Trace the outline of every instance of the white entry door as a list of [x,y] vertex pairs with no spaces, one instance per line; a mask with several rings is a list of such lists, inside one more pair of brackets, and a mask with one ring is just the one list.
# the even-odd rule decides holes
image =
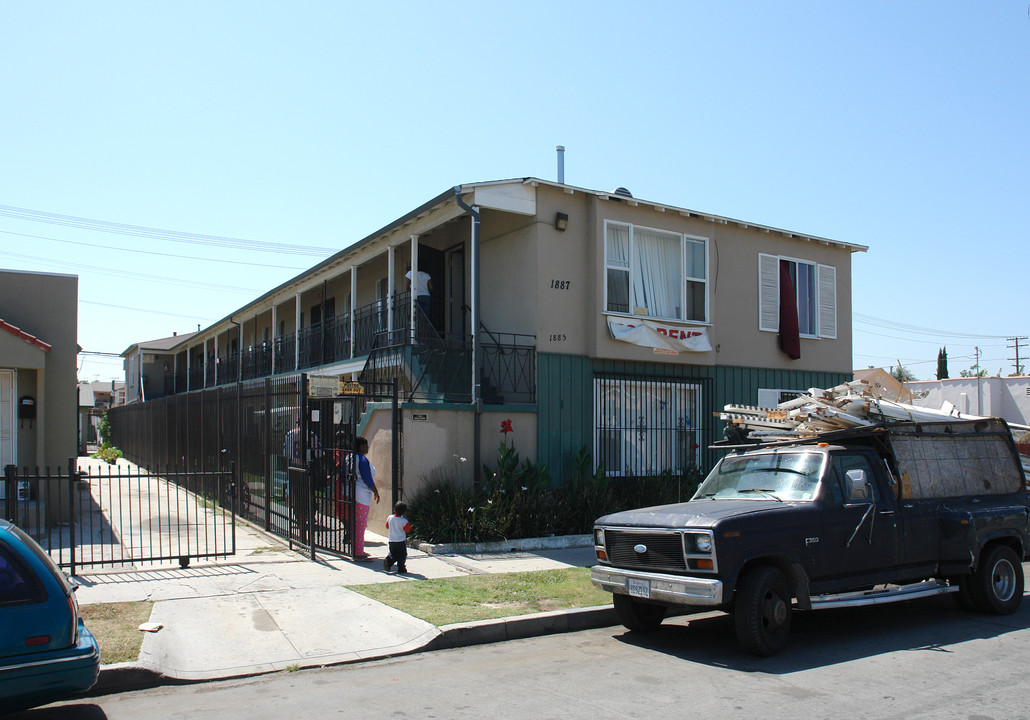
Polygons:
[[15,381],[16,373],[12,370],[0,370],[0,477],[2,477],[3,468],[10,464],[17,464],[16,447],[16,428],[15,415],[16,411],[15,392]]

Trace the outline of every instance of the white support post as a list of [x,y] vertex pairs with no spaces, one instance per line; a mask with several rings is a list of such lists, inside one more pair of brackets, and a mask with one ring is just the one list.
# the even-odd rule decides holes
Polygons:
[[294,364],[294,371],[299,370],[299,365],[300,345],[299,338],[301,318],[301,296],[298,292],[295,296],[295,324],[294,337],[295,341]]
[[418,235],[411,235],[411,250],[409,299],[410,333],[410,341],[413,346],[417,336],[417,299],[416,295],[417,291],[418,263]]
[[271,374],[275,374],[277,370],[276,363],[276,345],[278,328],[277,313],[277,305],[273,303],[271,310]]
[[391,245],[388,249],[388,266],[387,289],[387,332],[391,334],[395,323],[393,319],[394,311],[393,301],[395,293],[395,247]]
[[350,266],[351,281],[350,294],[351,299],[350,318],[350,356],[352,359],[355,355],[355,330],[356,326],[355,321],[355,314],[357,307],[357,266]]

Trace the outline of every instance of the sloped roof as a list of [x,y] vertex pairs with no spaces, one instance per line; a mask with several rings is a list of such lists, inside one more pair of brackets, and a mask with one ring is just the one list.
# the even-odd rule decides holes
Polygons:
[[169,337],[135,343],[127,348],[121,355],[123,357],[129,354],[133,349],[137,349],[141,352],[152,351],[160,352],[169,350],[178,344],[192,337],[198,333],[190,332],[176,335]]
[[36,337],[5,321],[0,318],[0,329],[4,330],[32,345],[46,352],[50,351],[52,346]]

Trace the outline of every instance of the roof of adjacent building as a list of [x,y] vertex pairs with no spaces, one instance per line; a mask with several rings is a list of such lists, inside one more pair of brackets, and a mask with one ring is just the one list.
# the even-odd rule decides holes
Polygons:
[[37,347],[45,352],[49,352],[52,346],[33,335],[1,319],[0,320],[0,329],[4,330],[17,337]]
[[126,356],[136,349],[141,352],[154,351],[160,352],[169,350],[181,342],[185,341],[197,334],[196,332],[191,332],[173,335],[169,337],[135,343],[127,348],[120,356]]

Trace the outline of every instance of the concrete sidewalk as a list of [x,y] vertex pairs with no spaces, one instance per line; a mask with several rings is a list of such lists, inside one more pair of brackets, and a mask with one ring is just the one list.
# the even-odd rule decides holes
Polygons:
[[164,626],[159,631],[146,633],[138,662],[102,666],[100,681],[91,693],[96,695],[158,685],[237,677],[286,669],[330,665],[427,650],[617,624],[610,606],[463,624],[439,628],[349,590],[343,586],[475,574],[512,572],[592,565],[594,558],[593,547],[472,554],[436,555],[410,549],[406,576],[384,572],[381,560],[387,553],[386,539],[368,532],[365,547],[377,560],[361,563],[323,557],[315,563],[288,549],[279,539],[242,524],[237,531],[237,555],[226,560],[182,569],[175,567],[79,576],[78,600],[81,605],[140,600],[155,601],[150,621]]

